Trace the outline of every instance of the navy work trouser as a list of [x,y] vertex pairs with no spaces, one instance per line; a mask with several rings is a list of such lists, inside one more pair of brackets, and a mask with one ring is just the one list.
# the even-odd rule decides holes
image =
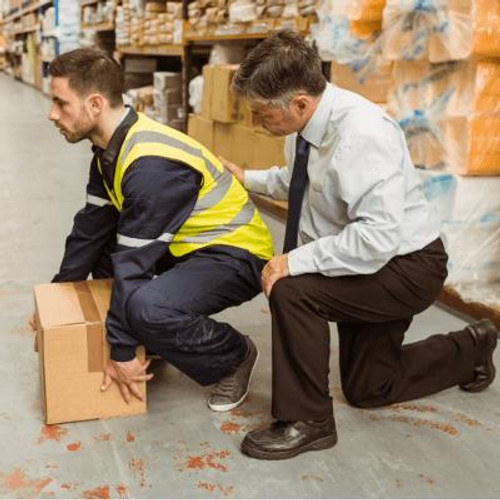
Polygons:
[[[219,253],[213,247],[174,264],[138,288],[129,298],[127,306],[127,319],[131,329],[131,335],[149,350],[157,354],[203,386],[212,384],[233,371],[244,359],[247,349],[245,337],[231,325],[213,320],[210,316],[232,306],[236,306],[251,299],[261,291],[260,272],[266,262],[249,254],[245,261],[225,253]],[[111,261],[108,255],[104,255],[93,273],[94,278],[113,277]]]

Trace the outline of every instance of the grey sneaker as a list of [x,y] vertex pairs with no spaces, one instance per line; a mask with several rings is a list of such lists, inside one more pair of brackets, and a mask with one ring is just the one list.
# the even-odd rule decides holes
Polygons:
[[256,365],[259,356],[257,348],[250,338],[247,337],[248,352],[246,357],[233,373],[220,380],[207,402],[210,409],[217,412],[222,412],[229,411],[239,406],[247,396],[253,371]]

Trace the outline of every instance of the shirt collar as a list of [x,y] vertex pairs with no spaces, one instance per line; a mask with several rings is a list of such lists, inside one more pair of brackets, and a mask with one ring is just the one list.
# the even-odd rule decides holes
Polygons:
[[115,163],[125,138],[132,125],[137,121],[138,117],[137,113],[130,107],[126,105],[126,109],[119,121],[111,138],[106,149],[104,150],[96,146],[92,147],[93,151],[97,153],[103,162],[111,164]]
[[334,87],[328,82],[313,114],[301,132],[300,135],[311,144],[317,148],[320,146],[326,133],[329,120],[334,102],[335,94]]

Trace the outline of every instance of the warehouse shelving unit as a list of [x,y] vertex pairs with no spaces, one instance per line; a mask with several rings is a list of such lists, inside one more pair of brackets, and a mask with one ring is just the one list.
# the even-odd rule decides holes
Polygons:
[[[49,38],[54,38],[54,30],[44,31],[41,24],[39,23],[17,28],[15,26],[20,23],[22,26],[22,21],[25,16],[43,13],[48,7],[52,7],[56,8],[55,23],[57,27],[57,16],[58,0],[40,0],[31,3],[21,8],[9,12],[7,16],[0,21],[1,30],[6,39],[6,49],[7,57],[10,63],[11,70],[14,77],[40,90],[43,90],[43,79],[46,74],[46,67],[47,61],[42,57],[41,50],[42,40]],[[24,50],[19,50],[22,44],[23,49],[28,45],[31,47],[31,57],[34,58],[34,63],[31,68],[31,79],[23,78],[22,71],[22,59]],[[55,52],[58,52],[57,39],[55,42]]]

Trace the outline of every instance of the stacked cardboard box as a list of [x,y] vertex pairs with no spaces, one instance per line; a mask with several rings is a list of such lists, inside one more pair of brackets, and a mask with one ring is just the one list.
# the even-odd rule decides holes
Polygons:
[[168,125],[179,130],[185,130],[185,125],[184,112],[182,94],[182,74],[170,72],[154,72],[154,107],[155,111],[154,118],[161,123]]
[[195,0],[188,4],[188,35],[201,36],[211,34],[217,35],[259,32],[269,32],[275,29],[290,28],[305,32],[315,19],[317,0]]
[[123,64],[125,81],[125,89],[137,88],[153,84],[153,74],[157,69],[158,59],[147,57],[126,57]]
[[86,25],[91,25],[105,23],[114,23],[115,12],[116,8],[114,0],[107,0],[107,1],[93,5],[87,5],[82,8],[82,23]]
[[135,5],[129,0],[124,0],[123,5],[117,10],[117,45],[152,46],[163,44],[181,43],[182,39],[182,3],[178,1],[160,2],[148,2],[143,5]]
[[253,126],[251,113],[245,103],[239,100],[230,91],[231,82],[238,65],[208,65],[203,68],[204,83],[201,115],[190,115],[188,123],[188,134],[200,142],[215,153],[245,168],[267,168],[274,165],[284,165],[284,138],[271,136],[265,130]]

